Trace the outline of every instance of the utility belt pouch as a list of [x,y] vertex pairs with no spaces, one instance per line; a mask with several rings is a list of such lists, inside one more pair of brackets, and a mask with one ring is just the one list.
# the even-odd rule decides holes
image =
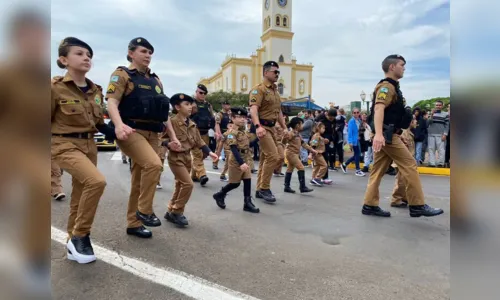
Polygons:
[[383,126],[383,134],[385,141],[385,143],[390,144],[392,143],[392,139],[394,132],[395,134],[395,129],[394,124],[386,125],[385,123]]

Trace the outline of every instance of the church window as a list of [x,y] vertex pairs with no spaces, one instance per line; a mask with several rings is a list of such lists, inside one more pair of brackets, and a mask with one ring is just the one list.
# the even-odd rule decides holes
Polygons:
[[283,26],[285,27],[289,26],[286,24],[288,23],[288,19],[285,15],[285,17],[283,17]]
[[280,55],[279,58],[279,63],[284,63],[284,59],[283,55]]
[[269,15],[267,19],[268,21],[268,28],[271,27],[271,19]]
[[284,90],[284,86],[283,83],[279,83],[278,86],[278,90],[280,95],[283,95]]
[[280,16],[276,16],[276,26],[280,26],[281,21]]

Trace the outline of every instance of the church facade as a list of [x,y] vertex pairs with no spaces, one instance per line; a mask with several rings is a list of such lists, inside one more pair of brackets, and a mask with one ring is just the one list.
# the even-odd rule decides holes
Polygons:
[[204,84],[210,92],[223,91],[241,93],[248,93],[252,87],[262,81],[262,69],[265,62],[270,60],[277,61],[280,66],[280,78],[277,83],[279,91],[283,101],[291,100],[310,96],[312,92],[312,78],[313,64],[297,64],[297,60],[292,54],[292,42],[294,34],[292,30],[292,0],[262,0],[262,31],[261,40],[262,44],[249,58],[240,58],[233,56],[229,56],[222,62],[220,70],[210,77],[201,79],[199,83]]

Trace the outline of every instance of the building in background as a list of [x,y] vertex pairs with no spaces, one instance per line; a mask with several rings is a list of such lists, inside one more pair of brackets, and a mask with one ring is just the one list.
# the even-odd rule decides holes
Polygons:
[[204,84],[210,92],[221,91],[243,93],[248,93],[253,86],[261,82],[262,78],[262,69],[264,62],[272,60],[278,62],[281,73],[277,85],[283,101],[307,97],[312,94],[312,78],[313,64],[297,64],[297,60],[292,54],[292,42],[294,34],[292,30],[292,0],[262,0],[262,33],[261,37],[262,45],[248,58],[239,58],[229,54],[222,63],[218,72],[207,78],[202,78],[199,83]]

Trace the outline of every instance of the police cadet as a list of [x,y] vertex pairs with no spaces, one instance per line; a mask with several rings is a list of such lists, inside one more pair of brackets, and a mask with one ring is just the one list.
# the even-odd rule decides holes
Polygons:
[[217,156],[221,156],[222,149],[224,150],[225,160],[223,171],[221,172],[220,179],[222,181],[228,181],[226,177],[226,173],[228,172],[229,166],[229,157],[231,152],[227,137],[232,127],[232,120],[230,120],[229,124],[226,126],[228,127],[228,131],[224,132],[220,141],[217,146],[216,152]]
[[409,212],[411,217],[425,216],[429,217],[443,214],[443,209],[435,209],[425,204],[424,195],[415,160],[401,139],[402,130],[409,127],[413,117],[411,111],[405,108],[405,104],[399,84],[399,80],[403,77],[406,61],[401,55],[390,55],[383,60],[382,67],[386,77],[377,84],[374,92],[369,123],[373,122],[375,135],[373,140],[374,161],[363,203],[362,214],[386,217],[391,217],[390,212],[383,210],[379,207],[379,186],[384,175],[393,160],[398,166],[400,174],[407,184],[406,192],[409,204]]
[[[214,128],[215,122],[214,113],[211,104],[206,101],[205,99],[208,92],[207,87],[200,83],[197,87],[194,98],[195,101],[193,106],[191,118],[196,125],[203,141],[208,145],[209,141],[208,131]],[[193,148],[192,153],[193,157],[192,180],[201,182],[200,183],[203,187],[209,180],[206,174],[205,166],[203,162],[204,156],[201,150],[197,148]]]
[[268,61],[263,66],[263,81],[251,89],[249,100],[252,121],[256,128],[256,132],[260,142],[260,158],[256,191],[256,198],[261,198],[268,202],[275,202],[276,200],[270,189],[271,178],[275,169],[279,159],[275,134],[273,127],[278,121],[283,128],[287,128],[285,122],[281,109],[281,99],[276,84],[280,73],[278,64],[273,61]]
[[53,78],[51,88],[52,93],[51,100],[51,149],[52,157],[58,165],[69,173],[72,177],[72,190],[67,230],[69,237],[67,244],[67,258],[82,264],[93,262],[96,258],[90,240],[90,233],[99,201],[104,191],[106,184],[105,178],[97,168],[97,147],[94,141],[94,133],[100,130],[107,136],[114,131],[106,126],[103,119],[103,99],[102,88],[85,77],[91,66],[93,51],[88,44],[74,37],[67,37],[61,43],[58,50],[59,57],[57,63],[60,68],[68,70],[65,76],[57,76]]
[[[215,120],[215,127],[217,143],[218,145],[221,141],[222,135],[223,134],[228,130],[228,125],[231,120],[231,109],[230,104],[228,100],[224,100],[222,103],[222,111],[217,113]],[[213,167],[214,169],[218,169],[218,167],[217,163],[214,163]]]
[[244,184],[243,195],[244,193],[244,201],[243,210],[253,213],[258,213],[261,211],[252,203],[251,190],[251,171],[248,162],[253,159],[250,155],[250,143],[249,136],[246,131],[245,124],[245,120],[248,113],[244,108],[237,107],[231,108],[233,124],[233,128],[227,132],[227,142],[230,147],[232,155],[226,159],[229,161],[229,183],[225,186],[219,192],[214,194],[213,197],[220,208],[225,209],[225,198],[228,192],[239,187],[241,180]]
[[160,226],[161,222],[153,212],[153,201],[157,185],[159,181],[163,167],[158,155],[159,139],[159,133],[165,131],[166,127],[170,130],[170,136],[176,138],[168,121],[169,105],[169,99],[164,94],[162,84],[157,75],[151,72],[149,66],[154,49],[146,39],[138,37],[129,42],[127,60],[131,63],[129,67],[121,66],[116,69],[111,76],[110,82],[107,90],[108,110],[116,131],[117,142],[122,152],[132,160],[131,169],[131,189],[128,206],[127,217],[127,234],[143,238],[152,237],[152,233],[142,225],[154,227]]
[[171,123],[178,139],[181,145],[178,149],[172,148],[172,143],[168,139],[163,144],[168,146],[169,150],[167,158],[169,166],[175,177],[175,188],[171,199],[168,204],[168,210],[164,217],[170,222],[182,227],[187,226],[188,221],[184,214],[185,207],[192,193],[193,187],[193,182],[190,174],[192,166],[192,162],[191,153],[193,148],[200,149],[205,155],[209,155],[215,162],[218,158],[217,155],[210,150],[208,146],[203,140],[194,122],[189,119],[192,113],[194,99],[186,94],[179,93],[172,96],[170,100],[176,115],[171,118]]

